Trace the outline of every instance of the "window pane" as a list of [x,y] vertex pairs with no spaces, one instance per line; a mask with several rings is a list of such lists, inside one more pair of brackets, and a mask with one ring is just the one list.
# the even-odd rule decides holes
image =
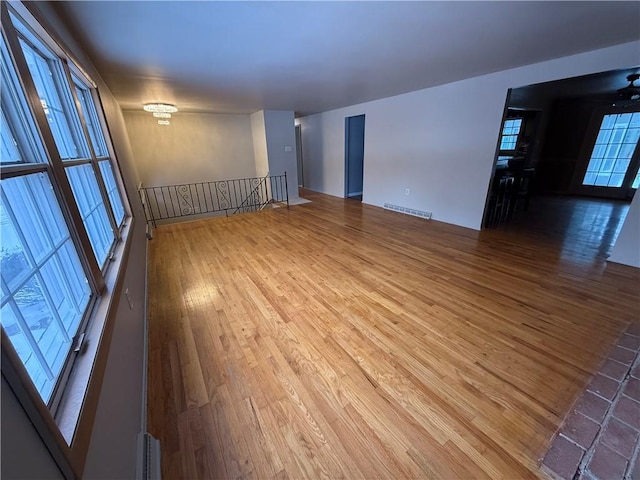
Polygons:
[[609,140],[611,136],[612,130],[601,130],[598,135],[597,139],[596,140],[596,144],[605,144],[609,143]]
[[55,323],[53,310],[46,300],[44,292],[38,279],[34,276],[18,291],[14,295],[15,302],[27,325],[38,345],[51,372],[55,377],[59,374],[65,358],[69,350],[71,340],[63,336],[60,329]]
[[38,173],[6,179],[0,183],[1,197],[0,207],[2,230],[2,247],[0,259],[3,295],[2,302],[2,322],[12,343],[44,401],[48,401],[70,350],[72,339],[75,335],[89,304],[91,292],[78,255],[74,247],[47,174]]
[[1,111],[2,117],[0,135],[2,139],[2,147],[0,159],[1,164],[8,164],[24,162],[41,163],[46,162],[46,156],[40,146],[34,142],[33,133],[37,131],[29,110],[28,106],[15,70],[2,37],[1,52],[1,77],[0,81]]
[[80,102],[84,118],[90,137],[92,146],[93,146],[96,157],[107,157],[108,153],[103,135],[98,118],[96,110],[91,93],[77,82],[75,86],[77,95]]
[[607,174],[598,174],[596,177],[595,185],[598,186],[606,186],[608,185],[609,175]]
[[112,211],[118,225],[120,225],[125,215],[119,191],[114,175],[111,163],[109,160],[99,161],[100,171],[108,193]]
[[615,127],[617,128],[621,128],[625,129],[628,127],[629,123],[631,120],[632,115],[631,113],[627,113],[625,114],[619,114],[616,119],[615,123]]
[[78,117],[74,108],[70,107],[70,93],[68,85],[62,75],[58,60],[50,60],[21,39],[20,43],[43,108],[54,138],[61,159],[69,159],[88,158],[87,154],[82,147]]
[[[59,255],[54,255],[43,266],[41,270],[42,278],[47,287],[52,303],[52,307],[56,310],[65,330],[69,337],[73,337],[79,326],[83,311],[89,300],[89,291],[85,283],[79,283],[78,287],[85,287],[81,293],[80,298],[76,297],[64,274],[65,268],[70,266],[59,261]],[[77,268],[79,264],[71,266]],[[59,279],[63,279],[62,283]]]
[[615,129],[614,129],[610,138],[609,141],[610,144],[618,144],[622,143],[623,138],[626,131],[626,129],[624,128],[617,128]]
[[608,186],[613,187],[621,187],[624,179],[625,174],[612,174],[610,177],[609,181]]
[[609,159],[613,159],[617,158],[618,153],[620,149],[620,144],[610,144],[607,149],[605,154],[605,158]]
[[627,133],[624,138],[624,143],[628,143],[635,144],[637,143],[639,138],[640,138],[640,128],[634,128],[629,130],[628,129]]
[[630,159],[618,159],[615,164],[614,169],[614,173],[622,173],[622,174],[626,173],[628,167],[630,163]]
[[612,171],[613,167],[613,162],[615,162],[611,159],[604,159],[601,165],[600,170],[601,173],[608,173]]
[[95,255],[99,265],[104,265],[115,238],[99,188],[91,163],[65,168],[69,180]]
[[[40,261],[53,250],[53,246],[46,233],[45,220],[39,215],[38,206],[27,181],[18,182],[10,182],[3,179],[3,193],[11,205],[19,206],[18,212],[21,229],[22,234],[32,255],[36,262]],[[22,212],[30,212],[30,215],[22,215]]]
[[630,159],[632,156],[636,146],[635,144],[626,143],[622,145],[619,153],[618,158]]
[[596,173],[588,172],[587,172],[584,179],[583,184],[586,185],[595,185]]
[[[73,302],[77,310],[84,310],[88,304],[91,293],[79,259],[72,241],[69,238],[58,251],[57,255],[71,293],[73,297]],[[76,319],[79,323],[80,318]]]
[[587,170],[589,172],[598,172],[600,168],[602,161],[601,159],[591,159],[589,163]]
[[606,149],[606,145],[596,145],[594,148],[592,155],[592,158],[603,158],[605,154]]
[[37,357],[35,353],[39,348],[28,327],[22,328],[18,322],[16,315],[9,304],[5,304],[0,311],[0,317],[2,325],[7,335],[28,373],[36,388],[45,402],[47,402],[49,398],[54,385],[52,377],[44,367],[45,362]]
[[632,184],[632,188],[636,189],[640,187],[640,170],[639,170]]
[[0,134],[1,142],[1,149],[0,156],[2,164],[19,163],[23,161],[18,150],[17,142],[14,137],[10,129],[4,113],[4,108],[1,114]]
[[583,179],[583,185],[592,185],[618,188],[623,187],[624,181],[628,167],[640,135],[640,128],[629,127],[640,121],[640,117],[636,117],[636,112],[614,115],[605,115],[592,154],[591,158]]
[[606,129],[613,129],[615,124],[616,115],[605,115],[603,119],[601,126],[601,130]]
[[11,221],[7,212],[3,204],[0,213],[0,219],[2,247],[0,251],[0,272],[4,281],[8,284],[9,288],[16,288],[28,275],[32,269],[19,236]]

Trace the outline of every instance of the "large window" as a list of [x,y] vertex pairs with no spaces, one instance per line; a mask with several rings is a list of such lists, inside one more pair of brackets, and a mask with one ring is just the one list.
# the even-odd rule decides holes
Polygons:
[[[635,113],[613,114],[604,116],[583,181],[583,185],[607,187],[622,187],[640,136],[640,112]],[[640,181],[640,171],[632,182],[632,188],[638,188]]]
[[87,280],[62,214],[52,191],[52,186],[46,172],[32,174],[2,180],[2,196],[0,200],[0,215],[2,242],[0,265],[2,284],[2,305],[0,315],[3,326],[26,369],[45,402],[49,402],[52,393],[65,361],[71,349],[72,340],[78,329],[91,295]]
[[94,100],[89,89],[74,77],[74,84],[77,96],[80,103],[83,116],[88,132],[95,157],[97,157],[99,168],[110,202],[111,209],[117,224],[120,225],[124,218],[124,209],[110,159],[104,135],[101,128]]
[[2,7],[0,165],[0,283],[1,291],[0,322],[15,352],[45,404],[54,410],[64,390],[64,382],[76,358],[83,332],[92,320],[94,306],[100,299],[110,263],[108,259],[121,240],[121,229],[126,219],[126,198],[120,187],[119,174],[111,146],[103,128],[104,118],[92,83],[50,40],[40,38],[3,2]]

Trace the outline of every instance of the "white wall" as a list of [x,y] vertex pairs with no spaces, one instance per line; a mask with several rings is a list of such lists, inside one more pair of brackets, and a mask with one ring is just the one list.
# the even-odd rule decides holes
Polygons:
[[612,262],[628,265],[640,268],[640,195],[636,192],[629,209],[624,223],[608,260]]
[[271,175],[281,175],[287,172],[287,177],[288,193],[290,198],[298,198],[298,193],[297,166],[294,115],[293,111],[286,111],[264,110],[264,121],[268,155],[269,167],[269,171]]
[[253,144],[256,172],[256,176],[263,177],[269,173],[269,166],[265,126],[264,111],[259,111],[252,114],[250,118],[251,122],[251,128],[253,140]]
[[[93,426],[89,433],[88,450],[83,478],[135,478],[136,434],[143,428],[143,383],[144,347],[145,263],[147,243],[145,236],[145,223],[143,211],[136,190],[136,177],[133,157],[120,108],[84,53],[68,32],[48,2],[35,2],[29,6],[38,12],[54,30],[98,85],[124,181],[136,222],[132,233],[132,241],[129,259],[122,276],[123,287],[121,296],[114,301],[118,302],[117,316],[114,321],[111,341],[100,346],[108,352],[103,376],[98,372],[91,378],[92,385],[97,385],[99,392],[98,404],[85,405],[82,416],[94,417]],[[20,478],[21,475],[10,475],[5,472],[20,472],[27,478],[34,472],[38,472],[35,478],[59,478],[59,470],[46,459],[46,452],[33,426],[26,417],[20,406],[9,397],[9,401],[5,402],[5,385],[3,381],[2,426],[3,437],[7,427],[12,433],[10,440],[3,438],[2,447],[2,478]],[[124,293],[126,288],[134,305],[134,309],[129,309]],[[5,418],[12,418],[12,423],[5,423]]]
[[251,124],[256,170],[257,176],[263,176],[269,173],[273,175],[281,175],[287,172],[287,181],[289,197],[294,198],[298,197],[297,178],[297,163],[295,145],[295,132],[294,113],[290,111],[265,110],[256,112],[251,115]]
[[251,177],[256,176],[256,161],[254,157],[254,145],[252,141],[252,121],[249,115],[204,114],[179,112],[173,115],[170,126],[159,126],[149,112],[125,111],[124,116],[139,176],[145,186],[156,186]]
[[[637,65],[640,51],[640,41],[608,48],[491,74],[301,118],[303,140],[305,185],[314,190],[340,197],[344,196],[344,119],[348,116],[366,114],[363,202],[380,206],[386,202],[433,212],[433,219],[476,229],[480,228],[508,88]],[[405,195],[405,188],[410,188],[410,196]]]
[[3,376],[1,383],[1,436],[0,443],[2,447],[1,477],[7,479],[31,479],[36,480],[47,479],[51,480],[64,478],[44,444]]

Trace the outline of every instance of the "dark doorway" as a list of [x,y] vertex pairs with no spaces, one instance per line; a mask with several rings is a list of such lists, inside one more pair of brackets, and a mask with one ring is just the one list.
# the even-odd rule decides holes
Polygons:
[[[519,216],[527,218],[529,204],[537,201],[537,197],[552,195],[570,202],[571,198],[598,197],[629,202],[640,184],[640,108],[637,101],[623,93],[628,89],[629,77],[637,74],[639,66],[631,69],[603,72],[566,79],[514,88],[508,91],[498,145],[495,165],[484,218],[484,228],[512,221]],[[554,215],[555,209],[548,213]]]
[[365,115],[359,115],[345,118],[345,197],[350,198],[356,198],[362,201],[363,186],[364,146]]

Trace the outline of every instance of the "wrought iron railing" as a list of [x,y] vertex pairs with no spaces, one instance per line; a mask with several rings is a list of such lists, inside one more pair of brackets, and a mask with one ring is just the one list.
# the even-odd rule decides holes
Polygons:
[[153,186],[147,187],[140,185],[138,189],[145,211],[147,222],[156,227],[158,221],[187,216],[211,213],[224,212],[228,216],[235,213],[242,213],[262,210],[266,206],[273,203],[285,203],[289,205],[286,171],[283,175],[259,177],[165,186]]

